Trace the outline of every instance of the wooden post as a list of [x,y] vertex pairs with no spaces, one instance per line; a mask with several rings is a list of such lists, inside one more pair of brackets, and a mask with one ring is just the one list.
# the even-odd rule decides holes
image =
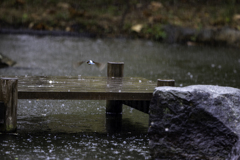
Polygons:
[[175,80],[171,79],[158,79],[157,84],[158,88],[160,86],[175,86]]
[[108,62],[107,71],[107,77],[123,77],[124,66],[124,62]]
[[[122,101],[120,100],[107,100],[106,103],[106,129],[108,133],[117,133],[121,132],[122,122]],[[111,88],[111,82],[115,80],[116,80],[115,77],[119,78],[123,77],[124,62],[108,62],[107,70],[108,84]],[[121,86],[113,86],[117,88]]]
[[1,100],[0,107],[1,107],[0,111],[4,113],[1,113],[0,116],[1,114],[0,121],[0,132],[11,133],[16,132],[17,128],[17,109],[18,91],[18,79],[16,78],[1,78],[0,81],[0,102]]
[[122,114],[106,114],[106,129],[107,133],[113,134],[114,133],[120,133],[122,129]]
[[[124,63],[125,62],[108,62],[108,64],[107,69],[108,67],[107,73],[107,77],[111,79],[113,77],[123,77]],[[118,100],[107,100],[106,103],[106,113],[109,114],[121,114],[122,112],[122,101]]]

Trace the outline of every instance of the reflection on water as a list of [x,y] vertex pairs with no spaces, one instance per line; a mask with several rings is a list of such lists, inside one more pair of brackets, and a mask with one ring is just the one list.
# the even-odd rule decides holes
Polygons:
[[[77,62],[92,59],[99,62],[116,61],[124,62],[124,77],[142,77],[156,82],[157,78],[172,78],[176,80],[176,86],[183,86],[195,84],[209,84],[236,87],[240,88],[239,74],[240,72],[240,57],[238,49],[217,47],[219,48],[196,46],[192,47],[173,45],[161,44],[149,41],[118,39],[97,39],[54,37],[19,36],[1,35],[0,44],[0,52],[17,62],[17,65],[11,68],[0,69],[0,76],[16,75],[27,76],[35,75],[40,76],[96,76],[105,77],[107,73],[107,68],[100,70],[96,67],[92,65],[83,64],[76,69],[72,65]],[[113,134],[109,134],[106,129],[105,101],[90,101],[36,100],[19,100],[18,111],[18,135],[0,135],[0,155],[6,159],[35,159],[36,157],[40,159],[103,159],[150,159],[148,148],[148,140],[147,136],[148,122],[148,115],[126,106],[123,107],[122,124],[122,128],[121,132]]]

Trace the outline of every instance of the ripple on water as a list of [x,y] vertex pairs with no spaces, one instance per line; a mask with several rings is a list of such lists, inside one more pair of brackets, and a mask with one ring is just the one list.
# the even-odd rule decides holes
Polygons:
[[[33,157],[42,158],[46,159],[46,157],[57,158],[69,158],[86,159],[90,159],[98,157],[98,159],[114,159],[118,158],[129,159],[150,159],[148,148],[142,146],[147,146],[147,142],[148,140],[146,135],[130,136],[132,135],[120,135],[110,136],[106,134],[94,134],[92,133],[88,134],[84,133],[80,134],[61,134],[57,133],[53,134],[39,133],[30,133],[28,134],[22,134],[18,136],[11,137],[7,136],[9,138],[8,141],[2,141],[0,145],[1,147],[0,151],[1,151],[0,155],[4,154],[6,158],[14,159],[33,158]],[[31,154],[26,155],[26,152]],[[136,138],[139,140],[132,140]],[[124,141],[126,143],[121,143]]]

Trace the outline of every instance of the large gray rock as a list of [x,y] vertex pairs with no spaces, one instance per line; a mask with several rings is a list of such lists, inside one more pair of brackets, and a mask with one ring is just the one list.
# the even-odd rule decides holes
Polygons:
[[240,145],[239,141],[240,127],[240,90],[235,88],[206,85],[193,85],[195,86],[181,87],[157,87],[154,92],[154,95],[149,108],[150,121],[149,125],[149,137],[150,139],[149,144],[152,155],[155,159],[233,159],[237,159]]

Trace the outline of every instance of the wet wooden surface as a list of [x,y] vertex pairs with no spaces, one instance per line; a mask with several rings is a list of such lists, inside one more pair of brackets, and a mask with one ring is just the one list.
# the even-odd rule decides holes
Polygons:
[[71,76],[58,77],[56,76],[19,76],[13,78],[18,78],[18,98],[21,99],[68,99],[91,100],[145,100],[150,101],[155,87],[157,86],[156,82],[151,81],[143,78],[133,77],[126,77],[122,78],[118,77],[113,78],[101,77],[93,77]]

